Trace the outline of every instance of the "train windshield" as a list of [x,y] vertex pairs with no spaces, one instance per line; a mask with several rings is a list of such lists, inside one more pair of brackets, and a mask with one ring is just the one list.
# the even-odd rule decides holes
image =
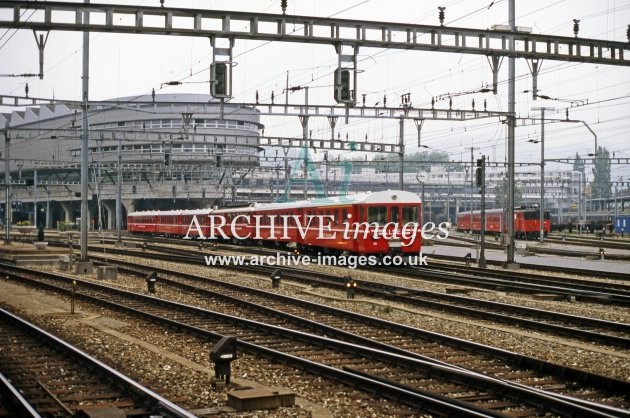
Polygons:
[[405,224],[414,222],[418,222],[418,207],[416,206],[410,206],[408,207],[403,207],[402,210],[402,223]]
[[[533,211],[528,211],[524,212],[524,219],[527,220],[536,220],[540,219],[540,211],[536,210],[531,210]],[[545,210],[544,215],[544,219],[549,221],[550,217],[550,212]]]
[[384,224],[387,223],[387,207],[383,206],[373,206],[368,208],[368,223],[376,222],[380,224]]

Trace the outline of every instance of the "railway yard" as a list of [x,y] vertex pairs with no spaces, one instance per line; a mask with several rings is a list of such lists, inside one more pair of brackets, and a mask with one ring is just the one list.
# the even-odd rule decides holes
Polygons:
[[[492,265],[486,270],[466,265],[462,257],[429,255],[428,266],[357,269],[315,265],[281,269],[279,277],[276,266],[208,266],[203,256],[276,253],[276,249],[223,245],[209,247],[179,240],[126,238],[116,246],[114,237],[91,237],[89,255],[95,266],[117,266],[117,275],[101,280],[94,274],[75,274],[60,262],[49,264],[31,258],[2,264],[0,305],[2,309],[2,374],[41,416],[74,416],[79,410],[86,416],[308,416],[620,416],[629,415],[630,335],[628,263],[574,257],[574,268],[604,261],[618,267],[616,272],[582,274],[540,271],[541,265],[510,272]],[[209,353],[225,335],[235,356],[224,369],[217,369]],[[61,340],[109,367],[105,371],[61,347]],[[20,329],[24,320],[55,336],[51,342]],[[611,243],[619,254],[630,254],[626,241],[608,239],[596,247]],[[423,247],[428,254],[436,254],[463,247],[448,244]],[[68,252],[62,239],[59,247],[50,246],[51,258],[59,258],[57,251]],[[5,405],[3,416],[29,415]],[[14,244],[25,252],[30,243]],[[12,396],[3,391],[4,406]],[[9,319],[10,312],[22,319]]]

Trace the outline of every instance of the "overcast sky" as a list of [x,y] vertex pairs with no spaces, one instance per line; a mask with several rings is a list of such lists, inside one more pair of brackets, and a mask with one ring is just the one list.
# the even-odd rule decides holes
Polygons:
[[[92,33],[91,38],[90,99],[96,100],[150,93],[153,87],[157,93],[209,93],[209,67],[212,57],[209,40],[201,38]],[[630,68],[543,60],[538,83],[540,93],[564,101],[532,100],[532,93],[521,93],[533,87],[527,61],[520,59],[516,63],[516,109],[520,116],[532,115],[532,106],[557,107],[558,113],[547,111],[548,118],[563,118],[569,100],[590,104],[570,108],[570,118],[584,120],[596,133],[600,144],[619,157],[630,158]],[[400,95],[410,93],[413,106],[429,108],[433,96],[472,91],[492,84],[492,73],[484,56],[431,52],[361,48],[359,52],[358,98],[365,94],[367,106],[381,103],[385,95],[389,106],[400,104]],[[245,41],[236,39],[234,50],[234,102],[254,102],[257,89],[262,102],[268,102],[272,92],[279,101],[288,73],[290,86],[309,86],[309,104],[333,104],[332,74],[338,62],[333,46],[290,43]],[[438,25],[438,6],[446,6],[445,25],[473,28],[489,28],[495,24],[508,24],[508,0],[399,1],[383,0],[288,0],[288,14]],[[516,25],[532,28],[534,33],[573,37],[573,18],[580,19],[580,37],[627,42],[626,30],[630,21],[630,0],[516,0]],[[53,31],[49,36],[45,51],[45,80],[0,77],[0,94],[23,95],[25,82],[29,82],[30,96],[79,100],[81,96],[81,33]],[[434,149],[448,152],[453,160],[469,160],[471,145],[494,161],[503,161],[506,147],[506,127],[495,119],[463,122],[424,122],[422,142]],[[1,30],[0,35],[0,73],[37,73],[39,54],[31,31]],[[582,124],[546,124],[545,158],[566,158],[593,152],[594,137]],[[354,119],[347,126],[339,120],[337,131],[352,138],[394,143],[398,141],[397,121]],[[271,13],[281,13],[280,0],[183,1],[165,0],[165,6]],[[478,107],[486,98],[489,110],[507,111],[507,58],[499,74],[499,94],[482,93],[459,96],[453,99],[453,108],[469,108],[473,97]],[[540,126],[516,128],[516,162],[540,162],[540,146],[527,141],[540,137]],[[267,135],[301,137],[302,129],[297,117],[284,118],[263,118]],[[309,125],[314,138],[329,138],[330,129],[326,118],[312,118]],[[405,141],[408,152],[417,150],[417,130],[410,120],[405,127]],[[613,165],[612,178],[630,181],[630,167]],[[159,0],[131,0],[117,3],[159,6]],[[302,103],[305,94],[301,91],[290,95],[291,103]],[[185,83],[179,86],[161,86],[172,79]],[[448,108],[446,101],[437,102],[436,107]],[[344,153],[341,158],[352,157],[351,153]]]

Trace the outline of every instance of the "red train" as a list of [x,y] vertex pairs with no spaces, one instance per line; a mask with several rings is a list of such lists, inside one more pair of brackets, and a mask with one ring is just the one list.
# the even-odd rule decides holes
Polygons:
[[256,204],[239,208],[133,212],[128,215],[128,231],[132,234],[146,234],[197,239],[215,239],[227,241],[251,243],[269,242],[290,247],[320,249],[327,253],[380,254],[420,253],[422,226],[420,216],[421,201],[417,195],[409,192],[388,190],[379,192],[284,203]]
[[[514,231],[515,237],[520,238],[531,239],[539,237],[540,233],[540,213],[539,209],[529,209],[522,208],[514,210]],[[502,232],[507,233],[507,224],[504,220],[504,213],[503,209],[486,210],[486,218],[485,233],[498,235]],[[471,211],[457,213],[457,231],[464,232],[471,230]],[[480,211],[472,211],[472,230],[478,234],[481,229],[481,216]],[[551,231],[550,211],[544,211],[544,234],[547,235]]]

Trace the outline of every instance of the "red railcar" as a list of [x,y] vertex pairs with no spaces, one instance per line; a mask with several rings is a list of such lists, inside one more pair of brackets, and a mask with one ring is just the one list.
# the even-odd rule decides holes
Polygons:
[[[514,237],[530,239],[539,237],[540,233],[540,211],[537,209],[529,209],[522,208],[514,210]],[[497,235],[501,233],[507,233],[508,227],[504,219],[505,214],[503,209],[492,209],[486,211],[486,218],[485,233]],[[472,220],[472,232],[479,233],[481,229],[481,216],[480,211],[473,211],[471,217],[471,211],[457,213],[457,230],[461,232],[466,232],[471,230],[471,218]],[[551,230],[550,211],[544,211],[544,235],[548,234]]]
[[361,254],[419,253],[421,248],[421,202],[417,195],[408,191],[388,191],[284,203],[256,204],[244,208],[137,212],[128,214],[128,229],[131,234],[146,233],[159,235],[255,242],[272,241],[279,245],[321,249],[327,252],[343,252]]

